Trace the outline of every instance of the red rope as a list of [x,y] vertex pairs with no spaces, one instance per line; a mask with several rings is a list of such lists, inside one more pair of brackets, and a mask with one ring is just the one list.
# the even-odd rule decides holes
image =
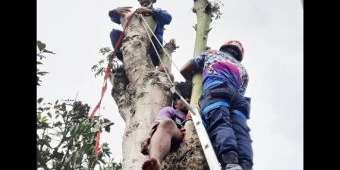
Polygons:
[[[98,103],[95,107],[93,111],[92,111],[90,115],[90,119],[93,120],[95,114],[100,107],[101,102],[103,98],[107,88],[107,80],[110,74],[110,71],[112,67],[111,61],[109,61],[108,65],[105,72],[104,79],[104,83],[101,92],[101,97]],[[114,51],[116,51],[118,49],[119,45],[123,39],[124,33],[125,32],[127,28],[130,23],[131,19],[135,12],[133,12],[128,18],[128,20],[125,26],[123,31],[120,35],[117,42],[114,47]],[[99,149],[100,131],[97,131],[96,136],[95,153],[96,157],[98,158],[99,153]]]

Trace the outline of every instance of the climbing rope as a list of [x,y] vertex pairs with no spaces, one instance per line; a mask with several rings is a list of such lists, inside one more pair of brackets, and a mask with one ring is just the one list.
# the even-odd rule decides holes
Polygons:
[[[165,51],[162,45],[159,41],[157,37],[155,36],[153,32],[149,26],[146,22],[142,15],[143,14],[138,14],[140,15],[136,14],[140,17],[144,19],[142,20],[145,22],[142,22],[143,28],[144,26],[145,32],[146,32],[151,43],[155,51],[160,62],[163,67],[164,68],[166,68],[163,62],[162,61],[160,56],[154,44],[150,35],[145,26],[146,24],[149,29],[151,33],[152,32],[153,35],[159,44],[163,49],[163,51]],[[171,83],[172,85],[173,83],[173,81],[172,81],[170,76],[167,70],[168,69],[164,69],[164,70],[168,78]]]
[[[98,109],[100,108],[101,102],[103,98],[107,88],[107,80],[110,74],[110,72],[112,68],[112,58],[114,57],[109,57],[109,60],[108,65],[105,72],[103,85],[102,88],[101,93],[101,97],[99,101],[94,109],[91,113],[90,116],[91,121],[93,121],[94,116]],[[126,30],[131,21],[131,18],[133,17],[130,16],[125,26],[124,27],[123,31],[120,35],[117,42],[114,47],[113,55],[114,55],[119,46],[119,45],[123,39],[124,33]],[[99,152],[99,150],[100,132],[101,134],[100,130],[96,132],[96,139],[95,148],[94,153],[95,151],[95,155],[98,159]],[[132,14],[133,14],[136,12],[134,11]]]
[[[155,34],[154,33],[153,31],[147,23],[143,16],[141,14],[140,16],[142,19],[144,23],[152,34],[156,40],[157,42],[161,47],[165,53],[166,55],[169,59],[173,65],[174,65],[178,72],[180,72],[180,70],[178,66],[174,63],[172,59],[168,53],[162,45]],[[159,58],[160,60],[160,57],[157,52],[158,59]],[[150,36],[149,38],[152,43]],[[163,63],[162,66],[164,67]],[[155,51],[157,51],[156,48]],[[154,47],[155,49],[155,46]]]

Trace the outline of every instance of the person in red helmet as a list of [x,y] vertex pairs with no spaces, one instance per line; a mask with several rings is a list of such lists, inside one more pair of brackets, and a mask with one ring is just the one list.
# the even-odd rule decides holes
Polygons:
[[194,73],[202,71],[202,81],[203,93],[199,100],[199,104],[201,109],[201,115],[206,129],[219,161],[223,170],[251,170],[253,163],[253,156],[252,141],[249,132],[250,130],[246,122],[249,118],[250,106],[250,99],[244,96],[247,86],[249,78],[245,68],[241,63],[243,59],[244,51],[242,44],[238,41],[233,40],[227,42],[221,46],[219,50],[208,50],[193,58],[183,65],[180,72],[187,80],[191,80]]

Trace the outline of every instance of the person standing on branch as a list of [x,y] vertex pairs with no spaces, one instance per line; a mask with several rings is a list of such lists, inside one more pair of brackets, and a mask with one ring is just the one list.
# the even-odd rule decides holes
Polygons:
[[[149,155],[149,159],[148,159],[143,163],[142,168],[144,170],[160,170],[160,164],[164,159],[166,155],[170,152],[170,149],[174,148],[179,145],[182,141],[184,136],[185,130],[183,128],[186,120],[191,119],[191,117],[184,103],[177,94],[174,94],[172,107],[165,107],[160,110],[156,116],[155,120],[148,137],[142,142],[141,147],[141,152],[145,155]],[[190,82],[181,82],[176,84],[176,88],[187,102],[190,102],[192,86]]]
[[217,157],[222,167],[222,170],[251,170],[253,163],[253,156],[252,141],[249,132],[250,130],[246,122],[249,118],[250,106],[250,99],[244,96],[249,79],[246,70],[241,63],[244,53],[243,45],[238,41],[229,41],[221,46],[219,50],[208,50],[190,60],[184,64],[180,72],[187,80],[191,80],[194,73],[202,71],[202,81],[203,93],[199,100],[202,117],[208,134],[215,151]]
[[[152,15],[156,23],[156,27],[154,33],[156,37],[153,36],[151,41],[152,41],[156,48],[158,53],[161,51],[161,46],[163,43],[163,36],[165,28],[164,29],[165,25],[167,25],[171,23],[172,17],[168,12],[159,8],[153,8],[153,4],[158,0],[138,0],[140,4],[142,7],[138,8],[135,12],[138,14],[148,15]],[[109,16],[112,22],[119,24],[121,24],[121,23],[120,19],[121,15],[126,15],[130,14],[131,10],[130,11],[131,7],[119,7],[110,11],[109,12]],[[152,62],[154,66],[159,66],[159,59],[155,50],[153,46],[151,44],[148,50],[148,54],[150,55]],[[113,28],[110,34],[111,43],[114,48],[120,36],[123,32],[121,31]],[[121,47],[121,43],[120,43],[116,52],[116,55],[119,60],[123,61],[123,56]],[[156,38],[158,39],[161,44],[157,42]]]

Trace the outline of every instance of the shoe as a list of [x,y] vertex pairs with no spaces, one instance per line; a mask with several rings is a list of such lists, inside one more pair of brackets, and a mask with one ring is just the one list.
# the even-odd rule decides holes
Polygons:
[[116,53],[116,57],[121,61],[123,61],[123,55],[121,51],[119,49]]
[[219,160],[222,165],[231,164],[238,164],[238,155],[237,153],[233,151],[229,151],[229,152],[221,154],[221,155]]
[[236,152],[232,151],[229,152],[225,153],[224,153],[220,156],[220,160],[219,160],[222,166],[222,170],[242,170],[241,166],[238,163],[238,154]]
[[240,166],[241,166],[243,170],[252,170],[252,164],[246,160],[241,160],[240,162]]
[[222,170],[243,170],[241,166],[238,164],[227,164],[226,166],[222,167]]

